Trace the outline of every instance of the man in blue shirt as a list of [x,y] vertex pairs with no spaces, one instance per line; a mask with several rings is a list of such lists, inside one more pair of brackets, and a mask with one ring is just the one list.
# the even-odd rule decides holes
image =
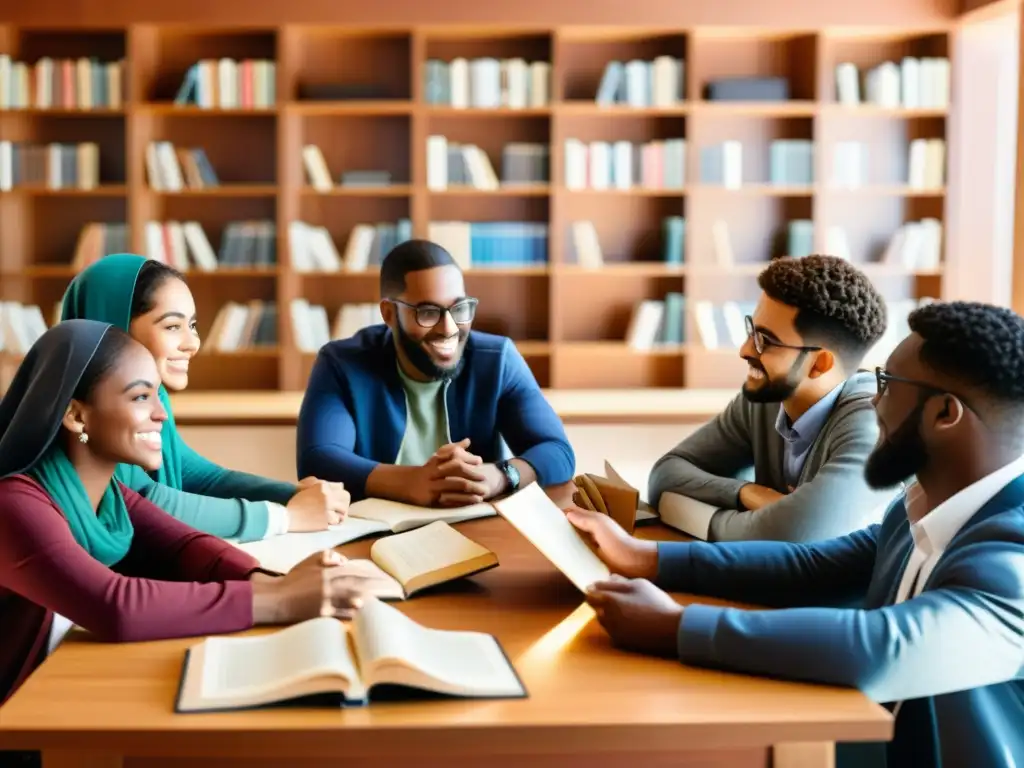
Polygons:
[[[595,540],[599,553],[619,577],[592,586],[587,598],[614,641],[624,647],[676,657],[691,665],[858,688],[896,713],[895,736],[886,748],[889,766],[1012,768],[1024,762],[1024,319],[1005,309],[974,302],[928,304],[910,315],[910,332],[876,374],[879,388],[874,402],[881,435],[863,470],[868,483],[877,488],[917,478],[887,511],[882,523],[840,538],[809,544],[766,542],[657,544],[631,539],[608,518],[570,509],[569,520]],[[693,604],[683,608],[651,582],[668,590],[703,594],[780,608],[752,611]],[[829,607],[854,602],[856,609]]]
[[298,477],[314,476],[344,483],[353,500],[368,497],[386,498],[424,506],[460,506],[485,500],[536,481],[545,487],[570,481],[576,461],[563,427],[513,342],[508,338],[471,330],[478,302],[466,293],[462,272],[450,254],[437,243],[413,239],[397,246],[384,259],[380,273],[381,311],[385,324],[368,327],[347,339],[330,342],[320,350],[309,380],[298,420],[297,447]]

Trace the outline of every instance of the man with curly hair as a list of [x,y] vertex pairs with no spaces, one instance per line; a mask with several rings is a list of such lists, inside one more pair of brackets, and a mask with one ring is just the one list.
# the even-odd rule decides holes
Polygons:
[[866,276],[849,262],[829,255],[774,260],[758,277],[762,294],[752,317],[746,318],[748,339],[739,351],[749,368],[741,393],[719,415],[693,433],[655,463],[649,479],[648,498],[657,507],[666,493],[705,504],[708,541],[763,539],[803,542],[845,534],[877,520],[894,490],[879,492],[867,486],[862,467],[879,434],[871,402],[876,390],[875,374],[857,370],[864,357],[886,330],[885,302]]
[[[1024,765],[1024,486],[1024,319],[1007,309],[973,302],[930,303],[909,315],[910,333],[876,372],[879,390],[874,402],[882,434],[864,469],[869,483],[876,488],[915,478],[878,524],[839,538],[810,544],[776,542],[702,543],[652,543],[630,537],[608,517],[574,509],[568,519],[594,539],[596,549],[617,577],[590,587],[587,599],[616,644],[650,653],[672,655],[690,665],[859,689],[895,713],[894,739],[886,744],[841,746],[842,757],[859,751],[860,765],[925,768],[1014,768]],[[771,606],[776,610],[747,610],[695,604],[682,607],[650,582],[666,590]]]

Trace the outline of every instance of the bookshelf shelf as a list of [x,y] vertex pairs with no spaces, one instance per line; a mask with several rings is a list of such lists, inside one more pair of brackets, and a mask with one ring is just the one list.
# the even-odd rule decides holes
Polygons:
[[344,115],[364,116],[383,115],[410,115],[414,110],[414,104],[406,100],[352,100],[348,101],[320,101],[290,102],[284,105],[284,111],[289,114],[295,114],[305,116],[321,116]]
[[[217,263],[202,267],[190,242],[161,253],[187,273],[197,304],[205,349],[193,365],[193,389],[302,390],[314,358],[292,321],[293,301],[302,299],[338,332],[343,316],[371,318],[378,300],[379,258],[402,237],[431,237],[445,243],[465,267],[467,292],[481,299],[475,328],[511,336],[542,386],[556,388],[735,387],[744,373],[729,327],[714,344],[705,337],[699,314],[743,311],[758,295],[756,276],[773,257],[818,252],[842,253],[865,270],[894,303],[950,295],[961,256],[940,235],[950,216],[945,172],[948,136],[950,27],[766,29],[752,27],[636,28],[580,25],[549,26],[292,24],[222,27],[147,23],[115,28],[46,29],[0,26],[0,53],[33,69],[44,59],[123,63],[115,104],[88,109],[73,100],[0,109],[0,140],[37,146],[91,142],[98,148],[98,187],[48,189],[45,177],[0,192],[0,299],[39,305],[47,319],[74,273],[91,257],[82,247],[90,226],[106,233],[97,249],[115,249],[114,229],[133,251],[155,255],[158,245],[201,233]],[[276,311],[276,335],[222,350],[213,329],[229,303]],[[148,150],[164,142],[182,166],[182,188],[153,183]],[[185,168],[185,152],[203,150],[217,183]],[[315,180],[304,150],[318,149],[330,183]],[[657,305],[664,313],[658,342],[642,338]],[[906,242],[927,236],[927,256],[914,256]],[[910,85],[892,99],[893,67]],[[494,175],[473,172],[483,158]],[[858,92],[850,98],[850,64]],[[440,156],[446,182],[436,183]]]

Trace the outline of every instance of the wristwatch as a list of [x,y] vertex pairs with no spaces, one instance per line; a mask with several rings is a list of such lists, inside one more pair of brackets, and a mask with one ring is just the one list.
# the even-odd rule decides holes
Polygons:
[[512,492],[518,490],[521,478],[518,470],[511,464],[509,460],[498,461],[496,465],[506,478],[508,483],[508,490]]

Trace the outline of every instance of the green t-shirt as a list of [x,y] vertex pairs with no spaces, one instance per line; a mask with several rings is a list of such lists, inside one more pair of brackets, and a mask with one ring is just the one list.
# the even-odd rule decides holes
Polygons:
[[445,397],[444,381],[434,381],[422,382],[410,379],[398,364],[398,368],[406,395],[407,417],[405,433],[395,463],[396,465],[413,466],[420,466],[427,462],[440,447],[450,442],[444,397]]

